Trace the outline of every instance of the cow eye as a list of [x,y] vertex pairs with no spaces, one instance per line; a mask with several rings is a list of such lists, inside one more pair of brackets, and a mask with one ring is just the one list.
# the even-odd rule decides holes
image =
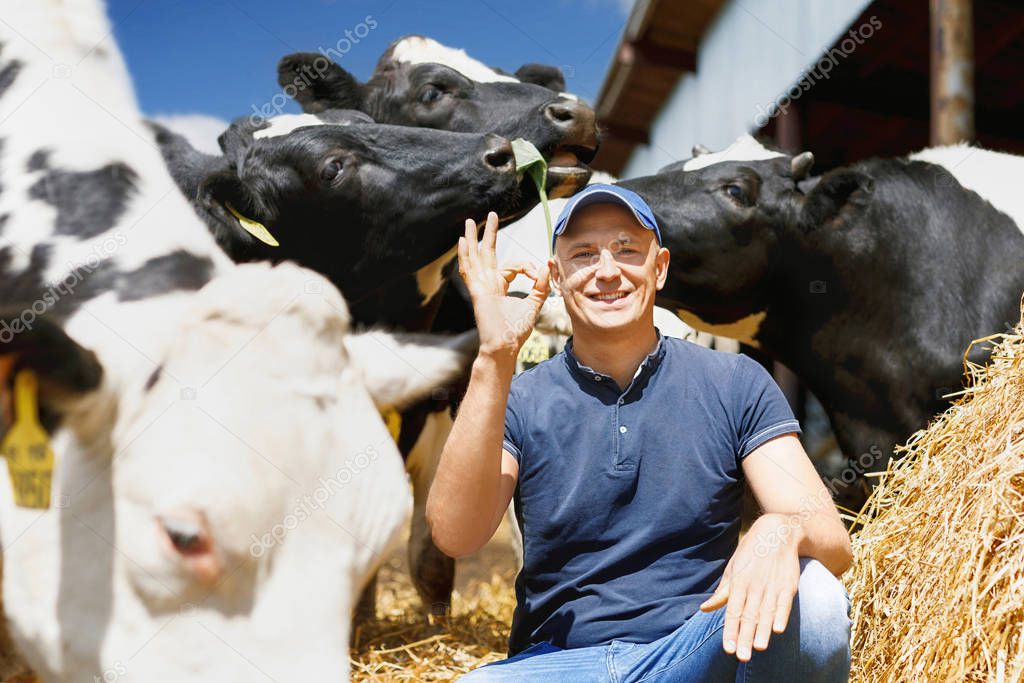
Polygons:
[[334,182],[343,175],[344,167],[344,159],[340,158],[333,158],[326,163],[321,170],[321,179],[325,182]]
[[750,203],[745,191],[742,187],[736,184],[728,184],[723,187],[724,192],[730,196],[733,199],[742,204],[747,205]]
[[433,84],[428,84],[421,90],[419,98],[421,103],[429,104],[439,100],[444,94],[444,90]]

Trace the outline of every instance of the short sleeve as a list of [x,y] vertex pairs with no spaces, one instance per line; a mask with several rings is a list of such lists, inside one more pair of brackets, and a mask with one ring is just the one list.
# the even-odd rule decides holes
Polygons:
[[741,460],[758,447],[772,439],[785,434],[801,432],[799,424],[781,390],[767,371],[751,358],[740,355],[730,391],[733,391],[734,420],[737,430],[737,456]]
[[511,454],[521,466],[521,453],[522,435],[520,417],[518,411],[518,395],[513,384],[513,386],[508,398],[506,407],[504,429],[503,448]]

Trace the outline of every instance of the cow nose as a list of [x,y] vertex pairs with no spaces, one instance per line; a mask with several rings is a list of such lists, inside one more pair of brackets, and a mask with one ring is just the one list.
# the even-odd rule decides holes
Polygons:
[[547,119],[556,125],[562,127],[568,127],[586,118],[586,114],[590,111],[589,107],[577,101],[565,99],[561,99],[547,105],[544,109],[544,114]]
[[508,140],[496,135],[490,134],[485,137],[485,147],[483,157],[484,164],[491,170],[498,172],[505,172],[514,170],[514,155],[512,147]]
[[596,121],[594,111],[587,105],[582,102],[563,98],[547,104],[543,110],[544,117],[557,129],[562,137],[560,145],[578,146],[588,149],[596,149],[598,143]]

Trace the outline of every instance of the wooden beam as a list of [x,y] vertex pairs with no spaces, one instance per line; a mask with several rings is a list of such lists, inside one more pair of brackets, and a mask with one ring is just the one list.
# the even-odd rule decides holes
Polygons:
[[604,136],[614,140],[629,143],[634,145],[639,144],[649,144],[649,132],[648,130],[615,123],[610,121],[600,121],[599,123],[604,132]]
[[656,45],[645,41],[625,43],[620,47],[620,59],[623,63],[633,65],[665,67],[681,71],[694,71],[696,67],[696,55],[694,51],[687,49]]
[[971,142],[975,136],[974,105],[974,49],[972,0],[930,0],[931,20],[931,145],[955,144],[962,141]]

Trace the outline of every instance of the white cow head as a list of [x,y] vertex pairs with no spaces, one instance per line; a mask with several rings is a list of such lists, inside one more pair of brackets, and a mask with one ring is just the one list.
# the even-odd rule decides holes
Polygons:
[[[50,680],[76,680],[122,670],[123,680],[184,680],[249,681],[266,675],[278,680],[346,680],[349,615],[363,582],[400,530],[410,508],[410,494],[400,457],[377,408],[409,403],[466,370],[473,340],[465,336],[438,341],[421,335],[406,340],[377,333],[362,339],[349,333],[349,315],[340,294],[321,275],[287,265],[245,265],[202,288],[154,373],[114,395],[105,383],[90,391],[86,380],[63,388],[63,433],[76,435],[55,442],[59,461],[53,488],[54,507],[42,513],[14,507],[5,472],[0,478],[6,573],[4,598],[17,639],[31,664]],[[96,379],[96,357],[50,329],[51,343],[33,355],[32,334],[1,350],[41,365],[45,404],[63,376]],[[92,428],[95,408],[113,405],[117,418],[112,431]],[[80,447],[68,457],[70,440]]]

